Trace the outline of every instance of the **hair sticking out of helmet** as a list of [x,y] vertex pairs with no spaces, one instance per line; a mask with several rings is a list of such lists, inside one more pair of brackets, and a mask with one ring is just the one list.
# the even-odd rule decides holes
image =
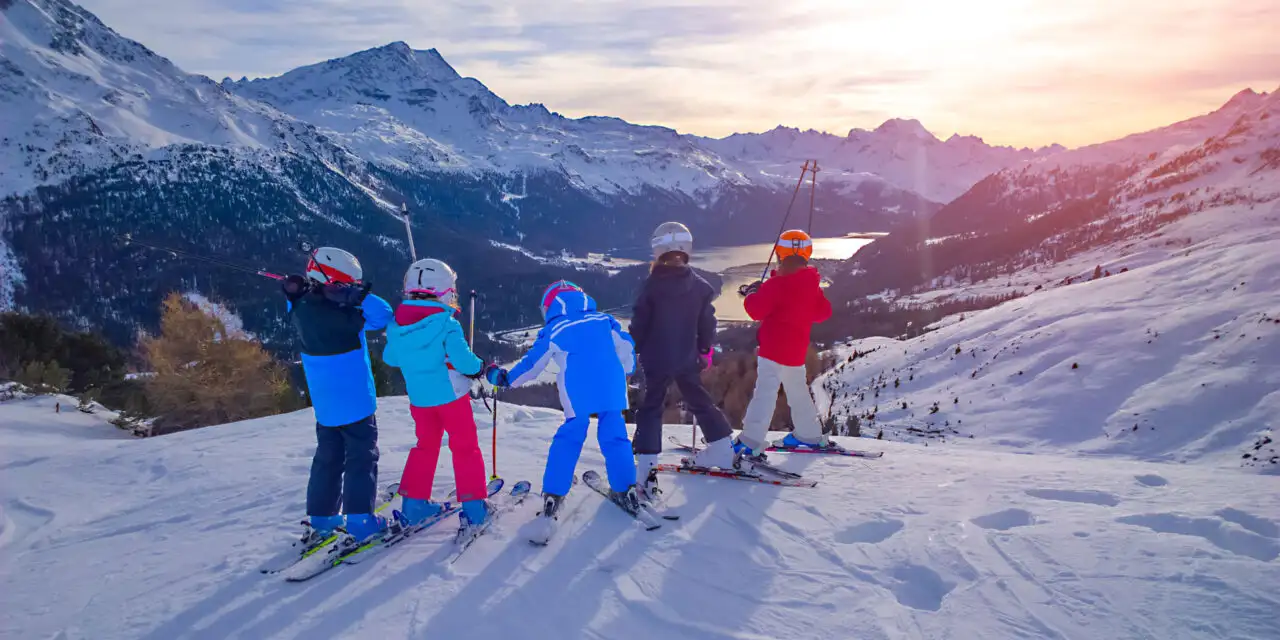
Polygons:
[[455,308],[459,308],[456,286],[457,274],[448,264],[436,259],[422,259],[413,263],[406,272],[403,285],[404,294],[409,299],[435,298]]
[[687,226],[678,222],[666,222],[656,228],[651,238],[651,247],[654,259],[660,259],[668,253],[677,252],[684,254],[686,262],[693,252],[693,237]]
[[788,230],[781,234],[775,248],[776,254],[780,261],[795,256],[807,261],[811,258],[813,251],[813,243],[809,234],[801,230]]
[[355,256],[344,250],[331,247],[322,247],[313,251],[306,267],[306,274],[308,278],[321,283],[355,283],[362,280],[362,268]]
[[582,288],[575,284],[566,280],[560,280],[551,284],[545,289],[541,298],[540,308],[544,315],[559,294],[566,291],[574,291],[583,292]]

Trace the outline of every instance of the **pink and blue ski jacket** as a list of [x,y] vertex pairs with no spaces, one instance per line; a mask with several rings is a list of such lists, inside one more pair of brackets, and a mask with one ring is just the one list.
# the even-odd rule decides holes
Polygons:
[[467,377],[478,374],[483,369],[483,362],[469,348],[461,325],[454,317],[454,308],[436,300],[404,300],[396,310],[394,320],[387,326],[387,344],[383,354],[384,361],[388,366],[400,368],[405,380],[411,405],[418,407],[435,407],[450,403],[467,394],[471,384]]

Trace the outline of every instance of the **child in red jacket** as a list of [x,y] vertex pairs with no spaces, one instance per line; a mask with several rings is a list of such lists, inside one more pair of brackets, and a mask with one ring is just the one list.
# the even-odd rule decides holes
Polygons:
[[828,441],[822,430],[806,379],[805,362],[813,324],[825,321],[832,315],[832,308],[821,287],[821,279],[816,269],[807,265],[812,253],[812,240],[804,231],[790,230],[781,235],[776,247],[780,263],[779,269],[744,300],[745,310],[752,319],[759,321],[758,375],[753,397],[749,404],[735,449],[746,459],[763,459],[763,450],[770,444],[764,440],[775,409],[779,385],[784,388],[795,430],[783,440],[787,446],[825,447]]

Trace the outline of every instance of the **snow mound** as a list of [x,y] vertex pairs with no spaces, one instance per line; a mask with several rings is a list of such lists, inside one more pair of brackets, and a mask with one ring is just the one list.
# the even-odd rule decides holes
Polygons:
[[[1240,471],[1103,458],[1082,458],[860,441],[888,452],[876,461],[775,454],[780,465],[820,481],[812,490],[682,476],[663,476],[671,507],[683,518],[647,533],[619,510],[581,486],[569,495],[559,532],[545,549],[524,542],[536,504],[511,513],[454,565],[448,565],[450,527],[442,526],[358,565],[341,567],[308,583],[294,584],[257,573],[257,565],[287,543],[303,513],[305,484],[314,444],[312,412],[307,411],[148,439],[118,439],[112,426],[57,425],[90,416],[54,414],[44,398],[0,405],[0,584],[7,601],[0,613],[0,636],[86,638],[265,637],[619,638],[725,639],[792,638],[1141,638],[1268,637],[1280,604],[1279,491]],[[538,479],[548,443],[561,418],[554,410],[501,407],[498,469],[507,480]],[[380,404],[382,482],[395,481],[414,439],[406,398],[383,398]],[[578,468],[602,468],[602,457],[590,441]],[[450,464],[441,460],[436,487],[450,487]],[[1166,478],[1171,490],[1153,489],[1134,478]],[[486,427],[490,417],[476,403],[477,423]],[[1115,500],[1061,500],[1106,494]]]

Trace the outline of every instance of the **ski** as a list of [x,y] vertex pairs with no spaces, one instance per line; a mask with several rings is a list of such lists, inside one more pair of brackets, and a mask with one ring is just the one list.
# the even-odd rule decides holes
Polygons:
[[[763,461],[753,461],[749,463],[752,467],[752,471],[761,470],[780,477],[792,479],[800,479],[803,477],[801,474],[785,470],[775,466],[771,463]],[[695,454],[698,450],[687,444],[682,443],[678,441],[673,437],[669,437],[669,441],[675,446],[676,450]]]
[[480,536],[490,529],[494,522],[503,514],[512,511],[524,502],[531,490],[531,482],[523,480],[516,483],[504,499],[492,505],[484,523],[467,529],[461,529],[455,539],[456,550],[450,560],[450,564],[455,563]]
[[872,458],[879,458],[884,455],[884,451],[868,451],[848,449],[833,443],[825,447],[796,447],[784,445],[779,441],[766,448],[765,452],[778,452],[812,454],[838,455],[851,457]]
[[642,503],[637,511],[620,501],[615,499],[605,480],[594,470],[588,470],[582,474],[583,483],[603,496],[606,500],[615,505],[634,518],[650,531],[658,529],[662,526],[661,518],[656,515]]
[[[849,449],[833,442],[825,447],[793,447],[784,445],[781,441],[771,442],[764,452],[780,452],[837,455],[875,459],[884,456],[884,451],[870,451]],[[668,437],[668,440],[678,447],[687,450],[691,449],[690,445],[680,442],[675,437]],[[701,442],[705,445],[705,438]]]
[[[436,524],[457,513],[461,508],[460,504],[446,502],[439,513],[415,525],[404,526],[396,518],[390,522],[385,533],[361,544],[357,544],[349,535],[343,534],[337,542],[328,546],[323,554],[315,554],[303,562],[297,563],[284,572],[286,581],[297,582],[308,580],[342,564],[356,564],[379,552],[383,551]],[[503,479],[493,479],[488,482],[488,495],[491,497],[499,492],[504,484]]]
[[729,471],[684,465],[664,463],[655,466],[654,470],[660,472],[689,474],[749,481],[780,486],[807,487],[815,487],[817,482],[813,480],[788,478],[771,478],[758,474],[740,471]]
[[[307,544],[305,539],[293,542],[290,548],[263,562],[259,569],[262,574],[273,574],[282,572],[297,563],[325,550],[340,539],[340,534],[336,532],[326,537],[314,540]],[[374,513],[381,513],[391,506],[398,495],[399,483],[393,483],[380,493]],[[303,522],[304,527],[310,528],[309,522]]]

